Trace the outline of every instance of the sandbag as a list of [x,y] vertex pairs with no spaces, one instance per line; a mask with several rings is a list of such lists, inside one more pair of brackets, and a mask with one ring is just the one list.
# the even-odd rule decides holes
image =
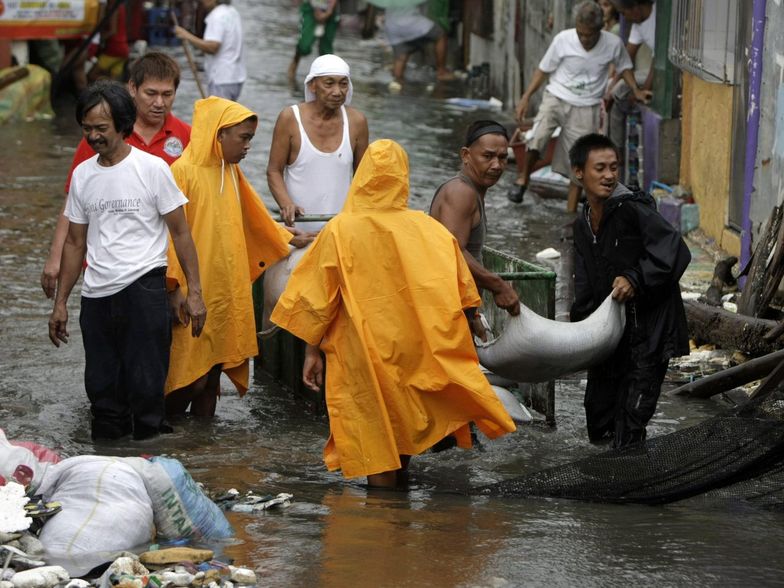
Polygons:
[[511,391],[503,387],[491,384],[492,389],[515,424],[527,424],[533,422],[533,417],[527,409],[514,395]]
[[149,460],[142,458],[124,458],[142,476],[148,494],[151,500],[158,539],[174,540],[182,538],[204,540],[224,539],[233,535],[233,529],[218,506],[212,502],[195,482],[181,463],[175,459],[160,457],[154,457]]
[[262,337],[267,337],[275,333],[279,328],[269,320],[274,308],[285,288],[289,278],[293,270],[299,261],[304,255],[308,248],[297,248],[291,247],[291,251],[288,256],[280,260],[267,270],[263,275],[263,282],[264,302],[262,318],[262,329],[260,333]]
[[112,560],[117,552],[131,549],[152,541],[154,537],[153,509],[143,479],[132,467],[121,458],[105,456],[80,456],[66,459],[49,467],[40,488],[45,501],[56,501],[62,503],[62,511],[50,518],[44,525],[39,537],[46,551],[46,562],[63,566],[73,576],[83,575],[98,565]]
[[620,342],[625,326],[625,306],[608,296],[596,311],[584,320],[574,323],[561,322],[544,318],[522,304],[519,316],[510,318],[503,333],[497,338],[485,343],[477,342],[477,353],[481,364],[496,374],[519,382],[536,383],[550,380],[597,365],[610,357]]

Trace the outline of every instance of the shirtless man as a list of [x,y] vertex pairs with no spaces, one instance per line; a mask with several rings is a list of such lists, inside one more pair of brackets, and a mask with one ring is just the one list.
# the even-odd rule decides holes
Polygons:
[[[283,220],[287,226],[294,226],[296,216],[337,214],[343,207],[353,175],[368,145],[368,127],[365,115],[347,106],[351,101],[353,91],[348,64],[338,56],[329,54],[315,59],[305,80],[305,102],[286,108],[280,113],[275,125],[268,163],[267,176],[269,188],[279,207]],[[297,228],[307,231],[317,231],[326,223],[322,222],[297,223]]]
[[[498,182],[507,165],[508,134],[505,128],[497,122],[489,120],[481,120],[473,123],[467,129],[465,144],[460,150],[462,164],[460,173],[444,183],[437,189],[432,201],[430,211],[431,216],[441,222],[457,239],[477,287],[491,291],[496,305],[514,316],[520,313],[520,303],[518,294],[510,284],[483,266],[482,254],[487,228],[485,209],[485,193]],[[475,332],[482,333],[483,329],[474,324]]]

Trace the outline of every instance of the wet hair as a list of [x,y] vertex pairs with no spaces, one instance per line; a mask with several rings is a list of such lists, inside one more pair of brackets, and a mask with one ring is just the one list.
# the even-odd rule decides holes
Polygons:
[[573,16],[575,25],[579,24],[583,24],[595,30],[604,28],[604,15],[600,6],[593,0],[584,0],[576,5],[573,11]]
[[129,82],[138,88],[149,78],[165,81],[172,80],[176,91],[180,82],[180,69],[178,65],[172,58],[165,54],[160,52],[150,52],[135,60],[129,71]]
[[583,169],[587,161],[591,151],[608,149],[612,149],[619,156],[618,148],[609,137],[596,133],[592,133],[584,135],[577,139],[569,151],[569,158],[571,167],[579,169]]
[[466,131],[464,147],[469,147],[480,137],[486,134],[501,134],[509,141],[509,136],[505,127],[496,121],[490,120],[477,120],[470,124]]
[[93,108],[102,103],[106,103],[110,110],[115,129],[126,139],[132,132],[136,118],[136,108],[132,98],[126,87],[119,82],[107,80],[99,80],[87,87],[79,96],[76,106],[76,120],[81,126],[87,113]]

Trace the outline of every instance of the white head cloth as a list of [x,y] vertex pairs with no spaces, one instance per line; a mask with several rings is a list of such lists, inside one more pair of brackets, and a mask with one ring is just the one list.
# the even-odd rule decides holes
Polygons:
[[333,54],[326,54],[318,57],[312,62],[309,73],[305,79],[304,88],[305,102],[315,101],[315,94],[308,88],[308,84],[316,77],[331,76],[344,76],[348,78],[348,90],[345,102],[345,105],[350,105],[353,94],[353,87],[350,76],[350,69],[348,64],[341,58]]

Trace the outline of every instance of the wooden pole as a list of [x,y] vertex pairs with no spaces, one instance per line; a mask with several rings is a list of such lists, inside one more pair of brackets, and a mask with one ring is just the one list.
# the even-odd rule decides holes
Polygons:
[[[196,82],[200,94],[203,99],[207,97],[203,87],[194,61],[190,49],[188,42],[182,39],[181,40],[182,46],[184,50],[187,60]],[[170,7],[170,13],[175,26],[179,26],[178,19],[174,10]]]
[[764,377],[771,373],[776,367],[784,361],[784,349],[743,363],[737,366],[732,367],[682,386],[668,392],[667,396],[682,395],[698,398],[708,398],[736,387]]

